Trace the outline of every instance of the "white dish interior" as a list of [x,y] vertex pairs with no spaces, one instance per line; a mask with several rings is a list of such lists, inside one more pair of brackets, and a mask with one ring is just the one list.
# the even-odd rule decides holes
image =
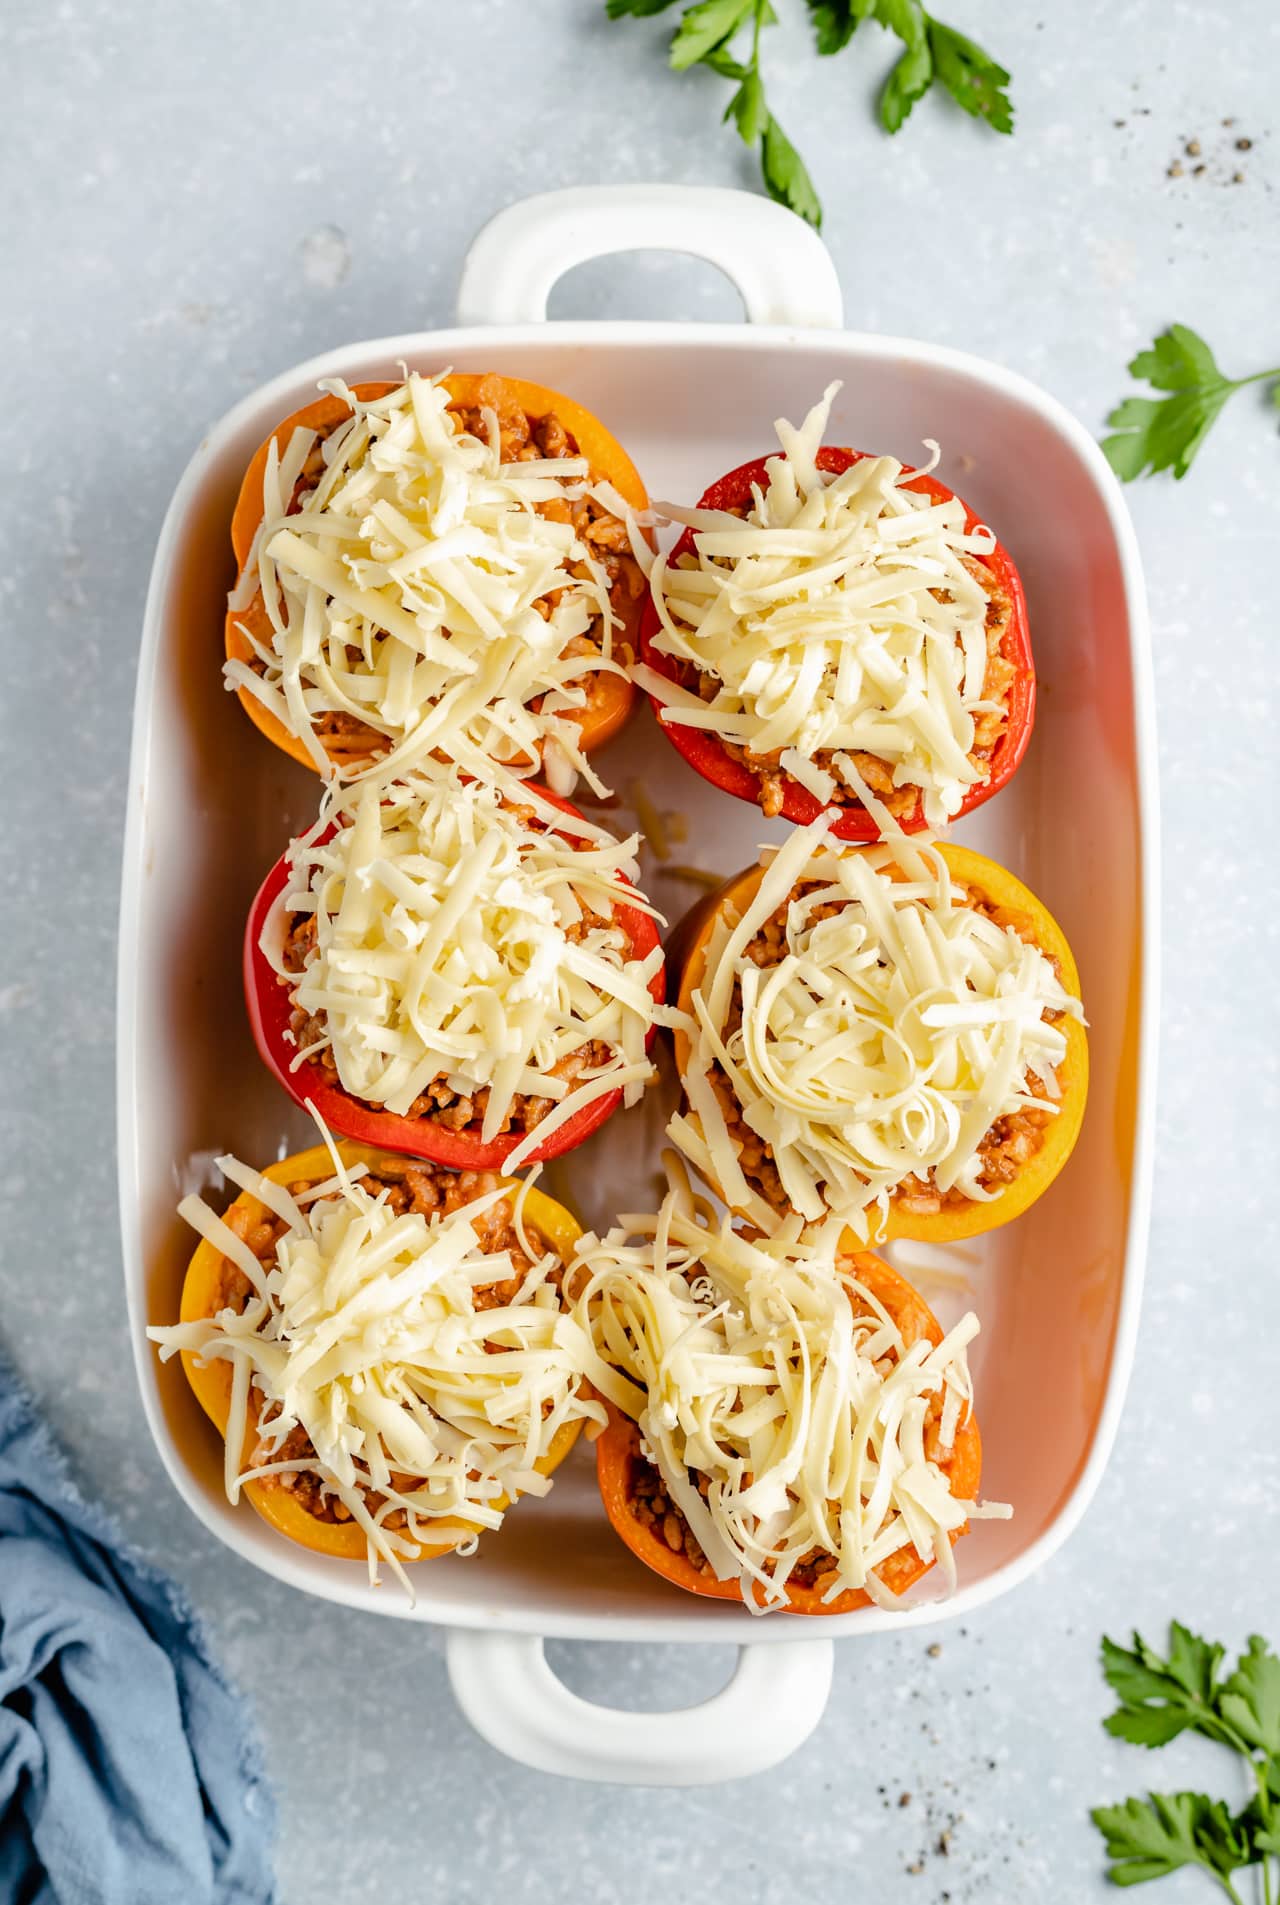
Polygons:
[[[319,784],[262,739],[220,682],[230,509],[248,458],[276,421],[310,397],[318,376],[394,377],[396,366],[505,370],[569,392],[602,416],[634,458],[654,496],[692,500],[713,477],[771,446],[774,417],[800,418],[830,380],[841,379],[829,440],[922,461],[924,438],[942,443],[940,474],[996,526],[1026,584],[1041,693],[1034,739],[1018,775],[955,836],[1010,866],[1048,903],[1074,943],[1090,1025],[1091,1099],[1078,1149],[1061,1179],[1027,1216],[994,1236],[936,1254],[905,1244],[892,1253],[946,1320],[971,1302],[983,1322],[972,1356],[985,1452],[983,1494],[1014,1504],[1014,1519],[979,1523],[957,1549],[961,1590],[940,1606],[930,1577],[901,1614],[868,1609],[822,1622],[824,1638],[960,1614],[1011,1587],[1059,1545],[1084,1510],[1110,1448],[1132,1352],[1145,1233],[1150,1112],[1153,748],[1141,584],[1128,520],[1097,449],[1063,411],[1025,382],[952,352],[857,334],[725,326],[543,324],[401,337],[343,350],[282,377],[239,405],[201,445],[175,498],[156,560],[141,662],[122,924],[120,1139],[125,1266],[137,1369],[150,1425],[179,1493],[209,1527],[254,1564],[311,1592],[397,1617],[579,1638],[796,1640],[798,1623],[690,1598],[647,1572],[612,1535],[599,1507],[590,1452],[580,1445],[544,1501],[524,1501],[476,1556],[417,1567],[412,1608],[392,1579],[374,1589],[363,1568],[304,1553],[223,1495],[221,1447],[174,1363],[162,1369],[143,1329],[176,1318],[181,1277],[194,1241],[173,1210],[188,1189],[223,1194],[212,1161],[224,1149],[261,1164],[315,1140],[256,1059],[241,998],[240,941],[250,898],[292,831],[312,819]],[[701,782],[657,731],[646,709],[600,759],[604,779],[622,794],[638,781],[658,808],[686,815],[690,834],[671,857],[730,875],[780,828]],[[648,1197],[661,1141],[662,1091],[621,1115],[549,1179],[596,1226]],[[647,860],[650,894],[673,922],[700,893]]]

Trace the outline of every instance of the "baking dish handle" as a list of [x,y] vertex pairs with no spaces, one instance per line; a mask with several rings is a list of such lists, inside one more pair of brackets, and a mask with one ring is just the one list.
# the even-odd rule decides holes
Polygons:
[[465,258],[458,293],[458,321],[460,325],[511,324],[546,320],[549,292],[564,272],[589,259],[630,250],[679,251],[715,264],[738,288],[750,323],[839,328],[843,318],[842,297],[832,258],[819,236],[796,215],[768,199],[735,190],[681,185],[635,184],[575,187],[524,198],[497,214],[479,233]]
[[732,1678],[718,1694],[691,1708],[658,1713],[632,1712],[595,1705],[574,1694],[553,1674],[539,1636],[454,1629],[448,1636],[447,1661],[451,1685],[461,1710],[477,1732],[501,1753],[541,1772],[617,1784],[681,1787],[717,1783],[758,1773],[778,1764],[806,1741],[823,1714],[832,1681],[833,1642],[821,1638],[742,1646]]

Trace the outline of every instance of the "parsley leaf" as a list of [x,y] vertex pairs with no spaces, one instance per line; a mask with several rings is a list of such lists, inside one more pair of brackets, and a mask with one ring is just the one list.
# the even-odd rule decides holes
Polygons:
[[870,0],[867,11],[879,24],[896,34],[909,49],[920,45],[927,36],[930,20],[920,0]]
[[738,91],[732,96],[724,115],[726,121],[732,117],[744,142],[751,146],[766,133],[769,117],[763,84],[757,71],[743,70]]
[[763,84],[758,73],[745,68],[740,74],[735,73],[724,76],[741,78],[738,90],[733,94],[723,116],[724,122],[733,119],[745,144],[752,145],[763,135],[768,116]]
[[1000,133],[1013,132],[1013,111],[1005,89],[1011,76],[976,43],[927,12],[921,0],[807,0],[819,54],[830,54],[844,49],[861,19],[871,18],[902,40],[904,50],[881,91],[878,110],[883,127],[891,133],[898,131],[914,105],[937,80],[965,111],[984,120]]
[[803,161],[775,118],[769,114],[763,137],[762,150],[762,166],[764,182],[771,197],[786,205],[817,228],[821,226],[821,205]]
[[982,119],[998,133],[1011,134],[1013,130],[1013,110],[1005,89],[1010,81],[1010,74],[973,41],[941,21],[929,19],[928,40],[936,76],[959,106],[970,115]]
[[[904,49],[881,91],[878,110],[882,126],[891,133],[900,129],[915,103],[937,80],[962,108],[1002,132],[1012,131],[1012,109],[1005,91],[1010,76],[981,47],[927,12],[922,0],[805,0],[818,54],[827,58],[845,50],[861,22],[871,19],[899,38]],[[669,45],[669,66],[680,73],[702,64],[737,86],[722,117],[735,125],[744,142],[759,147],[763,182],[769,194],[819,228],[822,207],[805,164],[769,108],[760,61],[760,31],[778,20],[771,0],[697,0],[684,6]],[[676,0],[605,0],[606,15],[613,20],[667,13]],[[750,28],[750,56],[734,51]]]
[[861,10],[856,10],[851,0],[807,0],[817,50],[820,56],[832,56],[843,50],[848,44],[859,22]]
[[668,62],[673,70],[683,71],[699,62],[733,36],[754,11],[754,0],[700,0],[700,4],[687,8],[683,14],[671,44]]
[[1272,1760],[1280,1762],[1280,1661],[1260,1636],[1254,1635],[1249,1638],[1247,1650],[1222,1688],[1219,1704],[1223,1719],[1252,1748],[1259,1749]]
[[1191,383],[1210,381],[1222,377],[1209,346],[1189,327],[1175,324],[1155,340],[1151,348],[1138,354],[1129,365],[1132,374],[1159,389],[1173,391],[1184,389]]
[[[1107,423],[1115,433],[1103,439],[1102,450],[1121,481],[1130,481],[1143,474],[1172,469],[1175,479],[1183,477],[1226,401],[1237,390],[1251,383],[1280,379],[1280,366],[1234,380],[1221,373],[1209,345],[1186,325],[1174,324],[1129,363],[1130,374],[1169,394],[1161,399],[1129,397],[1107,416]],[[1272,396],[1280,403],[1279,382]]]
[[[769,108],[760,59],[760,32],[778,21],[772,0],[700,0],[685,6],[670,43],[668,61],[672,69],[681,73],[701,64],[736,84],[722,118],[733,123],[745,144],[759,148],[763,182],[768,193],[817,227],[821,224],[821,205],[805,164]],[[605,0],[609,18],[663,12],[674,0]],[[871,0],[830,0],[831,31],[836,34],[846,13],[852,18]],[[742,53],[739,38],[750,28],[749,52]]]
[[1259,1792],[1240,1816],[1240,1822],[1249,1834],[1257,1856],[1267,1853],[1274,1853],[1280,1859],[1280,1818],[1273,1808],[1280,1806],[1280,1762],[1274,1759],[1257,1768]]
[[[1211,1874],[1234,1902],[1241,1905],[1230,1874],[1247,1865],[1261,1864],[1263,1905],[1272,1905],[1269,1856],[1280,1856],[1280,1661],[1262,1638],[1253,1635],[1229,1675],[1223,1676],[1224,1649],[1175,1622],[1171,1625],[1167,1657],[1162,1656],[1135,1632],[1129,1649],[1103,1637],[1102,1671],[1120,1703],[1103,1725],[1113,1736],[1151,1748],[1164,1746],[1188,1728],[1235,1751],[1248,1767],[1257,1791],[1242,1811],[1232,1812],[1226,1802],[1188,1791],[1128,1799],[1121,1806],[1096,1808],[1090,1815],[1106,1841],[1109,1881],[1119,1886],[1139,1884],[1196,1863]],[[1216,367],[1203,341],[1190,333],[1160,340],[1140,361],[1155,387],[1175,390],[1187,364],[1201,374]]]
[[1181,1792],[1172,1794],[1150,1794],[1147,1799],[1130,1798],[1118,1806],[1094,1808],[1089,1816],[1103,1835],[1109,1860],[1108,1879],[1118,1886],[1130,1886],[1163,1877],[1187,1865],[1199,1864],[1224,1881],[1234,1871],[1254,1861],[1249,1833],[1222,1801],[1212,1801],[1201,1793]]
[[927,40],[922,40],[919,45],[906,50],[892,69],[880,95],[879,114],[884,129],[891,134],[897,132],[905,121],[914,105],[931,87],[934,77],[933,59]]
[[[729,78],[739,82],[746,81],[753,69],[743,65],[741,61],[737,60],[727,48],[722,46],[707,54],[702,63],[722,77]],[[727,120],[730,115],[727,110],[722,119]]]
[[1104,1723],[1105,1729],[1115,1737],[1148,1746],[1164,1745],[1190,1726],[1221,1740],[1222,1736],[1213,1705],[1222,1648],[1205,1642],[1175,1621],[1170,1630],[1170,1655],[1166,1662],[1135,1631],[1131,1650],[1122,1649],[1105,1636],[1102,1643],[1103,1674],[1122,1704]]

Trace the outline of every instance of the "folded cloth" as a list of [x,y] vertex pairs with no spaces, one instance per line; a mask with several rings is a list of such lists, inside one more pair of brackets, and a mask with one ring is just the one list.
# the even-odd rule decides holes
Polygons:
[[79,1497],[59,1452],[6,1362],[0,1356],[0,1899],[7,1905],[270,1905],[276,1895],[270,1867],[276,1815],[248,1710],[214,1660],[199,1622],[175,1585],[125,1545],[105,1515]]

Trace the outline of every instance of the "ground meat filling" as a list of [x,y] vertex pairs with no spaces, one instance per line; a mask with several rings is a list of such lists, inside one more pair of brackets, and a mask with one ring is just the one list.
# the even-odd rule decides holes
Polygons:
[[[404,1115],[412,1121],[426,1120],[452,1132],[470,1131],[478,1139],[491,1093],[486,1085],[467,1095],[449,1085],[447,1072],[442,1070]],[[619,1057],[615,1048],[598,1039],[589,1039],[553,1067],[551,1075],[573,1083],[605,1069]],[[498,1135],[531,1132],[558,1101],[548,1096],[516,1092],[498,1128]],[[315,915],[303,913],[289,914],[283,959],[290,972],[302,973],[316,945]],[[326,1014],[311,1015],[295,1006],[289,1026],[300,1051],[329,1038]],[[326,1084],[374,1112],[386,1111],[384,1106],[355,1097],[342,1086],[332,1048],[326,1043],[309,1058],[322,1071]],[[581,918],[565,926],[566,936],[576,942],[594,928],[609,924],[607,916],[594,913],[583,901]]]
[[[1018,670],[1005,651],[1012,623],[1013,601],[992,570],[979,559],[966,556],[963,562],[988,595],[986,626],[987,664],[982,698],[999,704],[997,708],[976,715],[974,741],[968,757],[985,780],[989,775],[992,757],[1007,724],[1009,695]],[[895,785],[892,764],[872,753],[856,750],[850,756],[866,784],[899,823],[919,818],[921,791],[915,784]],[[782,812],[787,789],[798,784],[779,767],[780,750],[758,755],[736,743],[721,741],[728,755],[745,765],[759,782],[759,803],[765,817],[775,817]],[[816,766],[831,774],[835,787],[830,804],[853,808],[863,807],[860,798],[842,779],[833,757],[838,750],[823,749],[811,756]],[[703,700],[713,702],[721,685],[716,677],[692,670],[692,683]],[[937,600],[950,600],[947,591],[937,591]]]
[[[672,1498],[658,1468],[646,1456],[638,1427],[629,1453],[626,1486],[626,1510],[647,1533],[709,1580],[717,1578],[681,1509]],[[787,1583],[822,1594],[835,1584],[838,1572],[829,1551],[816,1546],[801,1557],[789,1573]],[[940,1433],[943,1398],[940,1393],[929,1398],[924,1435],[925,1456],[947,1472],[951,1451],[942,1448]],[[709,1487],[707,1475],[693,1468],[687,1470],[688,1481],[706,1498]],[[893,1587],[895,1554],[875,1569],[877,1574]],[[868,1306],[852,1291],[851,1299],[856,1316],[870,1313]],[[887,1375],[896,1358],[887,1355],[877,1366]]]
[[[630,627],[647,584],[631,552],[627,525],[592,497],[573,500],[555,498],[539,506],[539,513],[556,522],[571,523],[608,579],[611,608],[623,627]],[[511,403],[500,380],[480,387],[481,402],[497,413],[503,462],[579,456],[578,443],[552,411],[536,419]],[[348,768],[379,757],[393,747],[393,740],[344,710],[327,710],[313,717],[313,731],[330,758]],[[344,419],[323,425],[295,483],[287,514],[299,513],[307,496],[318,486],[324,471],[323,445]],[[606,694],[606,673],[594,668],[567,684],[582,689],[586,700],[582,710],[565,710],[565,718],[584,721]],[[257,642],[270,649],[275,634],[260,589],[241,618]],[[488,431],[480,406],[450,405],[462,431],[487,441]],[[600,641],[583,634],[567,643],[566,655],[599,656]],[[551,591],[536,606],[546,620],[564,591]],[[255,673],[264,674],[267,666],[255,652],[247,663]],[[576,578],[589,578],[586,562],[576,562],[569,571]],[[362,659],[359,648],[348,647],[348,660],[357,667]],[[633,658],[615,645],[615,654],[626,663]],[[530,704],[537,712],[542,707],[541,695]]]
[[[453,1173],[430,1165],[405,1164],[403,1177],[366,1173],[359,1182],[375,1194],[384,1190],[395,1214],[449,1215],[496,1189],[499,1176],[486,1172]],[[514,1225],[512,1203],[505,1198],[472,1219],[482,1248],[485,1252],[509,1252],[513,1277],[477,1288],[472,1299],[478,1312],[502,1307],[513,1302],[534,1260],[526,1254]],[[351,1513],[341,1499],[326,1488],[320,1469],[305,1469],[263,1477],[254,1486],[284,1489],[313,1518],[330,1524],[351,1521]],[[252,1213],[242,1205],[234,1205],[224,1219],[268,1270],[274,1267],[276,1247],[289,1226],[268,1210]],[[269,1463],[315,1459],[314,1445],[299,1424],[278,1448],[263,1433],[249,1450],[242,1465],[245,1470]],[[243,1271],[224,1257],[217,1306],[242,1312],[254,1291]],[[250,1420],[265,1428],[272,1418],[263,1416],[269,1404],[256,1382],[250,1394]],[[405,1511],[396,1507],[383,1518],[382,1525],[392,1532],[406,1527]],[[531,1223],[524,1223],[524,1235],[536,1251],[552,1248]],[[371,1489],[365,1494],[370,1513],[376,1515],[385,1498]],[[401,1493],[413,1490],[415,1478],[402,1474],[394,1479]],[[295,1197],[310,1188],[304,1181],[286,1186]],[[564,1270],[558,1264],[549,1279],[558,1286]]]
[[[1012,1182],[1039,1150],[1055,1114],[1031,1106],[995,1119],[978,1148],[980,1186],[993,1192]],[[747,1124],[726,1072],[714,1063],[709,1076],[747,1180],[781,1216],[791,1208],[775,1163],[772,1147]],[[939,1191],[932,1170],[925,1179],[909,1174],[892,1193],[896,1207],[912,1215],[934,1215],[946,1208],[964,1207],[973,1201],[958,1186]],[[778,964],[786,949],[786,919],[790,898],[773,913],[745,949],[745,956],[763,970]],[[984,896],[968,888],[966,902],[971,909],[1004,928],[1012,928],[1025,943],[1037,944],[1030,916],[991,904]],[[741,984],[735,977],[725,1024],[726,1040],[741,1028],[742,1019]],[[1048,1084],[1058,1085],[1058,1074],[1049,1082],[1030,1070],[1024,1076],[1028,1094],[1046,1097]],[[848,901],[815,907],[809,917],[811,924],[840,912]],[[1052,1023],[1062,1016],[1051,1008],[1042,1015]],[[800,896],[811,883],[800,882],[791,897]],[[1049,956],[1056,974],[1061,977],[1057,961]]]

